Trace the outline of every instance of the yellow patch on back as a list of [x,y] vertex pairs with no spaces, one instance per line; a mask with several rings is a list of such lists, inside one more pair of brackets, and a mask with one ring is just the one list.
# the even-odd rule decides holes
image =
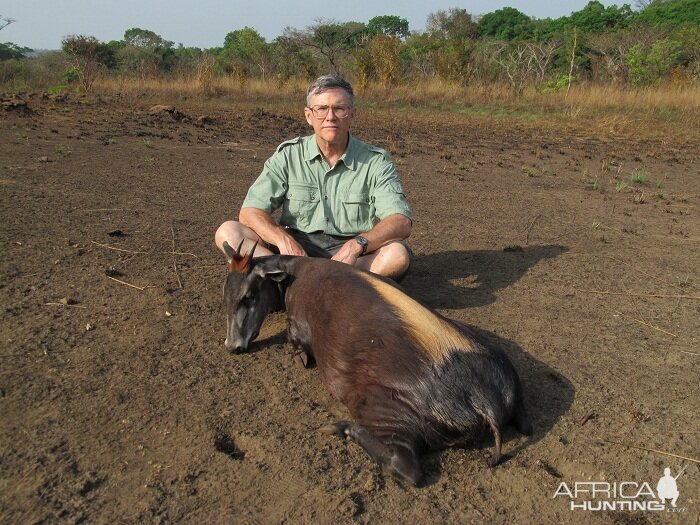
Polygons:
[[363,272],[357,273],[370,284],[394,309],[399,317],[405,324],[410,335],[433,361],[439,362],[446,358],[449,350],[475,351],[472,342],[452,324],[441,318],[433,312],[391,285]]

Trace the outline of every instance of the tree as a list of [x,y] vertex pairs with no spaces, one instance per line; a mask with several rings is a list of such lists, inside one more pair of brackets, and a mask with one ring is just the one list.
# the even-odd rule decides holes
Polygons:
[[582,10],[572,13],[570,17],[567,17],[565,26],[578,28],[582,31],[588,33],[597,33],[609,30],[615,30],[623,28],[627,26],[634,16],[633,12],[628,4],[619,7],[612,5],[606,8],[601,2],[595,0],[588,3]]
[[265,39],[254,29],[246,26],[243,29],[234,31],[227,34],[224,41],[224,53],[235,61],[238,60],[247,68],[249,64],[253,64],[259,69],[263,82],[270,67],[271,57],[270,48]]
[[415,32],[406,41],[403,49],[403,53],[406,57],[411,69],[417,72],[423,77],[432,77],[435,73],[435,66],[436,56],[445,40],[427,33],[421,33]]
[[406,19],[391,15],[386,15],[382,16],[376,16],[369,20],[366,26],[367,33],[374,36],[378,35],[393,36],[403,39],[407,38],[410,34],[408,21]]
[[2,16],[4,15],[0,15],[0,30],[1,30],[5,27],[15,22],[17,20],[7,17]]
[[171,41],[166,40],[154,32],[146,29],[132,28],[125,31],[123,41],[115,50],[118,62],[121,69],[135,74],[142,78],[155,77],[164,71],[168,71],[174,68],[177,62],[177,57]]
[[475,56],[478,45],[478,39],[480,35],[480,28],[471,15],[465,9],[452,8],[446,11],[440,10],[430,14],[426,22],[427,32],[433,40],[433,62],[435,70],[440,77],[465,84],[469,82],[475,70]]
[[126,44],[141,48],[172,48],[174,44],[173,42],[165,40],[159,35],[152,31],[139,28],[132,28],[125,31],[123,40]]
[[273,61],[277,75],[278,83],[282,84],[296,74],[300,74],[307,80],[311,80],[317,76],[318,64],[309,49],[303,45],[300,41],[292,36],[293,31],[289,28],[285,28],[282,35],[273,41],[272,54]]
[[339,73],[342,58],[351,53],[355,47],[366,42],[369,38],[364,24],[356,22],[339,23],[331,20],[318,19],[315,24],[309,27],[304,31],[290,30],[290,35],[322,57],[327,60],[333,72]]
[[523,13],[516,9],[511,7],[505,7],[483,16],[479,21],[479,27],[483,35],[494,37],[499,40],[505,40],[507,41],[528,39],[533,36],[535,27],[532,19]]
[[648,51],[645,51],[642,45],[638,44],[634,46],[628,51],[627,60],[629,67],[630,82],[634,85],[649,85],[657,82],[673,68],[676,66],[681,55],[680,45],[677,41],[670,39],[662,39],[654,42]]
[[640,49],[649,49],[653,43],[664,38],[664,32],[659,28],[651,26],[642,26],[613,32],[606,32],[589,35],[587,44],[589,49],[588,54],[590,59],[592,72],[595,77],[602,80],[606,78],[616,83],[627,83],[630,79],[629,64],[629,52],[634,46],[641,45]]
[[435,36],[439,35],[448,40],[459,41],[466,39],[475,39],[480,37],[480,28],[470,13],[463,9],[455,8],[451,8],[447,11],[439,10],[434,13],[429,14],[426,23],[427,33]]
[[10,42],[0,43],[0,60],[11,60],[9,59],[19,60],[25,57],[27,53],[32,52],[32,49],[26,47],[22,47]]
[[390,86],[396,82],[400,61],[399,57],[401,48],[401,42],[398,36],[390,36],[381,34],[371,40],[369,50],[374,68],[378,75],[380,80],[384,86]]
[[102,65],[98,60],[98,56],[100,45],[99,41],[93,36],[75,35],[69,35],[62,40],[62,50],[72,57],[74,67],[78,73],[79,80],[83,88],[86,92],[90,91]]
[[648,7],[653,4],[662,2],[666,1],[670,1],[668,0],[635,0],[635,7],[636,5],[638,11],[642,11]]
[[495,55],[496,62],[506,75],[514,91],[519,95],[523,92],[524,88],[530,81],[541,82],[545,80],[552,57],[561,44],[555,40],[543,43],[531,42],[509,44],[505,43],[500,44]]
[[641,23],[657,25],[666,24],[674,24],[691,23],[696,25],[700,25],[700,1],[696,0],[675,0],[661,1],[657,0],[649,5],[637,15],[637,20]]

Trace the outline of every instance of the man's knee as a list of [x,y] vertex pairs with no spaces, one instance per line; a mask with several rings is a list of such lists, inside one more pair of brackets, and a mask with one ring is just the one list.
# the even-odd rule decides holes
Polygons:
[[398,242],[393,242],[382,247],[375,252],[375,256],[372,261],[369,270],[380,275],[391,278],[398,281],[405,275],[409,268],[411,261],[411,255],[410,251],[404,243]]
[[239,228],[238,229],[239,223],[230,219],[221,224],[217,229],[215,233],[214,240],[217,247],[222,250],[223,241],[235,242],[236,237],[240,237]]
[[387,257],[396,264],[397,267],[402,268],[404,272],[407,270],[410,265],[411,259],[410,251],[404,243],[398,242],[393,242],[381,248],[388,251]]

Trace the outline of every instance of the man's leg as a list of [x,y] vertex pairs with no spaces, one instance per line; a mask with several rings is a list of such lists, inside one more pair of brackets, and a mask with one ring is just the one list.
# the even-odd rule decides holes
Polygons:
[[254,255],[261,256],[274,255],[266,246],[265,242],[251,229],[239,222],[230,220],[223,223],[217,230],[215,234],[215,243],[219,250],[223,252],[223,242],[227,241],[230,246],[236,249],[243,239],[243,245],[240,251],[245,254],[258,242]]
[[398,282],[406,273],[410,265],[411,257],[408,248],[403,244],[399,242],[391,242],[368,255],[361,257],[357,260],[356,266],[360,268],[382,276],[390,278]]

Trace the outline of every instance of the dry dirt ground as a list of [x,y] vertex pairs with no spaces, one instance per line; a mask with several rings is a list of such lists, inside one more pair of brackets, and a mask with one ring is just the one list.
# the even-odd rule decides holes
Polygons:
[[[698,523],[700,508],[700,422],[698,418],[700,354],[700,146],[697,133],[634,139],[587,128],[584,121],[557,128],[535,122],[398,113],[360,114],[355,135],[392,151],[416,216],[410,243],[417,257],[403,285],[407,292],[452,318],[477,326],[509,353],[522,378],[536,433],[529,440],[510,430],[505,440],[506,462],[491,470],[484,461],[492,442],[485,437],[468,447],[426,454],[427,487],[405,487],[382,474],[360,447],[316,432],[316,428],[348,416],[344,407],[325,392],[315,369],[298,370],[284,335],[284,314],[271,316],[249,353],[234,356],[224,350],[225,322],[221,293],[225,267],[211,240],[217,224],[236,215],[247,188],[280,141],[309,132],[300,114],[181,101],[174,112],[149,113],[154,101],[109,97],[50,99],[27,98],[29,110],[13,109],[0,113],[1,255],[0,461],[0,522],[5,523],[569,523]],[[647,482],[653,491],[666,466],[676,475],[680,495],[675,510],[574,511],[561,483],[571,490],[585,482],[629,483],[623,496],[579,494],[574,504],[630,499],[646,504],[655,494],[635,494]]]

